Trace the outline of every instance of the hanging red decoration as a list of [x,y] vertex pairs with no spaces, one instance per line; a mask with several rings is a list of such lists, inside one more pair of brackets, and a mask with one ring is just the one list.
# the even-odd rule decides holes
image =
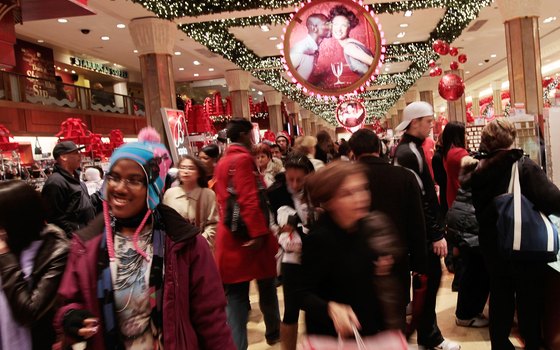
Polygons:
[[3,151],[8,151],[17,150],[19,145],[20,144],[16,142],[12,142],[9,140],[13,137],[10,132],[4,125],[0,124],[0,150]]
[[215,115],[223,115],[225,111],[221,95],[221,94],[218,90],[213,96],[214,107],[214,111]]
[[213,104],[212,98],[208,97],[207,96],[204,100],[204,111],[208,117],[209,116],[214,115]]
[[432,60],[429,61],[428,65],[430,68],[434,68],[436,65],[436,61],[432,59]]
[[109,135],[110,143],[113,148],[116,148],[120,146],[124,143],[124,136],[122,131],[118,129],[114,129],[113,131],[112,129]]
[[435,70],[435,76],[441,76],[443,72],[443,71],[441,67],[437,67],[433,70]]
[[449,52],[449,44],[448,44],[445,42],[444,41],[440,48],[440,51],[438,53],[441,55],[447,55]]
[[457,61],[452,61],[450,64],[450,69],[453,70],[457,70],[459,67],[459,65]]
[[442,41],[444,40],[438,39],[437,40],[436,39],[432,45],[433,50],[437,53],[439,54],[440,52],[441,46],[446,42]]
[[465,87],[463,79],[457,75],[452,73],[446,73],[441,79],[438,86],[438,91],[441,97],[448,101],[454,101],[458,99],[463,95]]
[[86,145],[90,143],[89,137],[91,133],[88,129],[86,124],[79,118],[67,118],[60,126],[60,130],[55,136],[61,139],[72,141],[76,143],[82,145]]
[[460,54],[458,57],[458,61],[463,64],[467,62],[467,55],[465,54]]
[[545,88],[549,85],[554,81],[554,78],[547,76],[542,79],[542,84],[543,88]]
[[437,76],[436,72],[436,68],[431,68],[429,71],[429,75],[430,77],[434,77]]
[[90,133],[90,142],[85,151],[85,154],[92,157],[92,159],[99,159],[101,160],[105,158],[104,148],[105,148],[101,139],[101,134]]
[[454,47],[450,47],[449,50],[449,54],[452,56],[457,56],[459,51],[458,49]]

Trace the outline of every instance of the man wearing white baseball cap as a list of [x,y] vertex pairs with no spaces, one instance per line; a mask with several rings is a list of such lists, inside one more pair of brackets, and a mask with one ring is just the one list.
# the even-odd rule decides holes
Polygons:
[[419,348],[449,350],[457,350],[461,348],[458,343],[444,339],[438,327],[435,310],[437,293],[439,288],[442,274],[440,258],[447,255],[447,244],[444,234],[444,228],[442,224],[442,219],[439,214],[439,204],[434,185],[422,147],[422,143],[428,137],[433,126],[434,116],[433,108],[428,102],[417,101],[408,105],[403,112],[403,121],[397,126],[396,131],[405,131],[395,153],[394,164],[405,167],[413,172],[422,190],[422,198],[428,244],[427,273],[427,288],[424,301],[424,308],[417,325],[417,339]]

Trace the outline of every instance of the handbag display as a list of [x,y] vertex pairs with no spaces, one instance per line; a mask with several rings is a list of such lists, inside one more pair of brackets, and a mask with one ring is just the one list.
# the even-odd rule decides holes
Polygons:
[[559,241],[558,232],[547,216],[536,209],[534,205],[521,193],[519,175],[518,162],[512,164],[511,177],[507,193],[497,196],[494,200],[498,215],[496,226],[498,233],[498,249],[507,257],[516,260],[524,260],[548,262],[556,261],[559,248]]
[[407,350],[408,346],[404,336],[399,330],[391,330],[383,331],[372,336],[362,337],[356,327],[353,327],[354,338],[346,339],[320,335],[307,335],[303,340],[301,349],[304,350]]

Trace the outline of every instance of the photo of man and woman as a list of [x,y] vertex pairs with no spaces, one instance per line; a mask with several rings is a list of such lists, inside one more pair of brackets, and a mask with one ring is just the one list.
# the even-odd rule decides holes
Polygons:
[[343,102],[338,105],[336,112],[336,116],[337,120],[340,124],[346,128],[353,128],[361,126],[364,122],[366,117],[365,109],[361,102],[357,100],[352,99]]
[[300,10],[288,26],[284,46],[286,50],[286,61],[294,77],[304,86],[310,90],[322,94],[335,94],[353,91],[365,82],[375,70],[380,57],[380,50],[381,40],[378,28],[369,13],[361,5],[349,0],[339,0],[313,3]]

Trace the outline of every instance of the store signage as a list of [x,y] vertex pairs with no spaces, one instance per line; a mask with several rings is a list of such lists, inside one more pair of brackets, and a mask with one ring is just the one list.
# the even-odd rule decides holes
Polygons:
[[55,78],[55,74],[53,52],[51,49],[21,40],[18,40],[15,48],[16,58],[16,71],[21,74],[28,76],[25,86],[25,92],[27,96],[35,96],[47,98],[56,94],[56,87],[53,81]]
[[303,3],[288,23],[281,53],[284,66],[295,85],[304,92],[322,98],[340,96],[364,90],[377,76],[383,61],[385,52],[383,35],[379,21],[372,10],[371,12],[355,0],[316,0]]
[[171,154],[174,162],[177,163],[181,157],[191,153],[186,119],[183,111],[165,108],[161,108],[161,112],[166,135],[171,150]]
[[74,57],[70,57],[70,61],[71,65],[81,68],[97,72],[103,74],[109,75],[125,79],[129,78],[128,77],[128,72],[124,70],[119,69],[103,65],[104,64],[97,63],[80,58]]
[[362,128],[366,118],[366,111],[364,106],[360,100],[353,98],[347,99],[338,104],[336,111],[336,118],[340,125],[352,133]]

